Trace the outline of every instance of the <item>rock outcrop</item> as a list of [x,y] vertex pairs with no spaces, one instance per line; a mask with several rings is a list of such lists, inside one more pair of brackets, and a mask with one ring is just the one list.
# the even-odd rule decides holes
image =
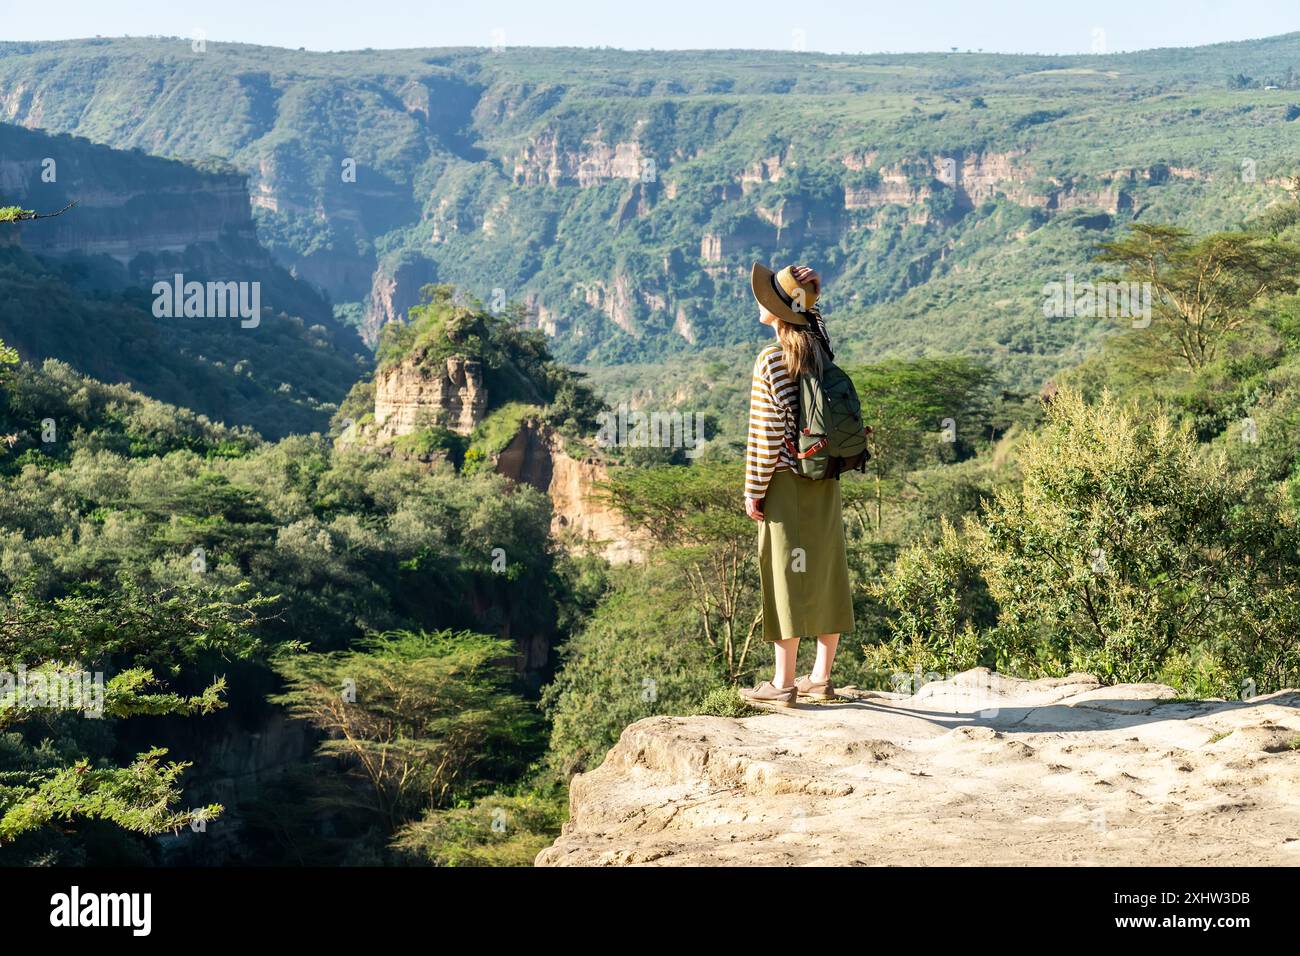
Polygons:
[[788,166],[792,165],[793,153],[792,147],[782,153],[763,158],[752,163],[739,174],[738,179],[743,192],[747,192],[756,185],[779,182],[785,174]]
[[[1130,187],[1139,181],[1162,182],[1169,178],[1202,179],[1198,170],[1166,167],[1139,169],[1122,169],[1102,175],[1088,186],[1058,177],[1035,183],[1036,171],[1023,150],[974,152],[950,156],[937,155],[902,162],[876,169],[877,181],[868,185],[846,185],[843,204],[846,211],[876,210],[889,206],[905,207],[910,221],[921,224],[930,221],[926,204],[938,188],[953,188],[959,207],[969,209],[1000,196],[1021,206],[1057,211],[1081,208],[1097,208],[1111,214],[1131,207]],[[844,166],[854,172],[871,169],[876,155],[870,153],[864,155],[852,154],[841,159]]]
[[644,536],[630,528],[616,509],[599,497],[598,488],[609,476],[604,464],[594,456],[575,458],[568,453],[564,441],[546,424],[531,420],[524,423],[512,441],[497,457],[496,471],[515,481],[533,486],[550,497],[553,511],[551,531],[556,540],[572,548],[595,552],[614,564],[637,562],[643,560]]
[[480,363],[453,355],[442,366],[410,360],[377,371],[375,381],[375,409],[376,439],[381,442],[434,425],[442,425],[462,435],[468,435],[485,417],[487,406],[487,391],[484,385]]
[[620,273],[615,275],[610,285],[598,280],[581,285],[578,289],[587,305],[604,313],[618,328],[635,337],[641,333],[637,323],[633,280],[626,274]]
[[1078,864],[1279,865],[1300,863],[1300,817],[1294,806],[1300,787],[1300,692],[1287,691],[1246,701],[1179,701],[1170,687],[1152,684],[1104,686],[1088,675],[1025,682],[977,669],[921,687],[914,695],[867,693],[750,718],[652,717],[629,726],[599,769],[573,779],[570,818],[557,842],[537,856],[538,865],[841,865]]

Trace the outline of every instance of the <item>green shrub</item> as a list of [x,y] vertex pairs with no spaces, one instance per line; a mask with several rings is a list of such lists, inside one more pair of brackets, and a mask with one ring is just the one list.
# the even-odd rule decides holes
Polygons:
[[618,570],[612,574],[613,587],[578,634],[574,634],[562,651],[563,668],[543,693],[543,704],[552,721],[548,763],[562,777],[596,767],[627,725],[647,716],[694,713],[710,688],[718,685],[723,677],[720,666],[699,634],[696,616],[685,599],[684,586],[668,568],[652,564],[645,567]]
[[455,808],[429,811],[420,819],[399,829],[390,845],[401,854],[415,861],[435,866],[531,867],[537,854],[556,839],[567,816],[567,793],[562,787],[552,786],[528,791],[521,795],[494,794]]
[[697,715],[738,718],[768,713],[762,709],[751,706],[741,697],[736,688],[719,686],[708,691],[693,712]]
[[876,652],[883,662],[946,671],[992,661],[999,669],[1028,676],[1058,676],[1074,671],[1088,671],[1106,682],[1167,680],[1186,690],[1234,696],[1245,681],[1263,690],[1288,686],[1300,678],[1297,601],[1300,591],[1296,519],[1285,507],[1280,490],[1229,464],[1222,452],[1200,448],[1188,424],[1176,425],[1164,410],[1125,405],[1107,394],[1089,405],[1076,390],[1062,389],[1051,402],[1044,427],[1026,438],[1019,451],[1020,481],[996,491],[993,503],[960,534],[947,530],[939,547],[914,550],[901,559],[881,590],[898,613],[891,641]]

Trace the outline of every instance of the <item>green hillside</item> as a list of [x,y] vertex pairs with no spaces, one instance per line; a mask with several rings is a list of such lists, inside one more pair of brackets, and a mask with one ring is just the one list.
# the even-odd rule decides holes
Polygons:
[[[394,863],[385,848],[397,824],[419,817],[431,799],[415,800],[396,821],[375,815],[372,795],[312,760],[317,735],[306,724],[288,727],[273,695],[331,652],[349,653],[345,677],[363,682],[393,654],[422,682],[412,696],[456,742],[438,778],[446,788],[432,806],[463,805],[525,775],[545,748],[544,731],[527,699],[555,667],[549,649],[593,595],[574,587],[575,565],[550,547],[547,497],[486,470],[458,475],[451,467],[336,449],[329,436],[294,434],[277,442],[79,374],[63,362],[24,363],[0,343],[0,612],[8,623],[0,635],[0,674],[79,665],[107,675],[106,720],[30,707],[6,684],[0,722],[0,865],[199,863]],[[508,855],[512,863],[531,859],[558,826],[559,803],[548,798],[535,836]],[[150,837],[189,828],[192,805],[222,838],[168,847]],[[446,841],[414,835],[410,851],[419,854]],[[543,352],[505,358],[555,368]],[[258,769],[253,787],[230,786],[250,766]],[[438,763],[422,748],[413,764]]]
[[104,381],[129,383],[153,398],[190,408],[220,423],[249,426],[269,437],[325,430],[339,402],[366,367],[361,356],[340,351],[329,328],[283,314],[265,317],[257,330],[243,330],[235,321],[159,320],[151,313],[152,297],[146,289],[107,291],[80,288],[78,265],[38,260],[16,248],[0,248],[0,338],[31,359],[60,359],[82,373]]
[[[0,338],[29,360],[58,359],[102,381],[128,383],[153,398],[192,409],[216,421],[253,427],[268,438],[323,430],[349,388],[369,368],[370,356],[355,331],[337,322],[327,298],[275,261],[257,239],[244,177],[219,164],[193,165],[0,123],[0,206],[61,215],[6,224],[0,242]],[[257,288],[258,319],[162,317],[155,314],[154,281],[173,282],[176,273],[189,281],[238,281]]]
[[[988,359],[1010,385],[1027,388],[1079,358],[1098,335],[1088,322],[1043,322],[1039,289],[1068,271],[1087,273],[1090,247],[1130,220],[1171,221],[1201,229],[1231,225],[1282,197],[1279,178],[1292,172],[1300,133],[1300,34],[1209,47],[1076,57],[950,53],[858,56],[730,51],[680,53],[542,49],[307,52],[213,43],[197,54],[183,39],[106,39],[0,46],[0,119],[83,135],[116,146],[193,159],[222,157],[250,176],[260,234],[282,259],[321,287],[371,334],[390,312],[370,288],[414,259],[425,262],[390,297],[399,315],[425,281],[449,282],[482,298],[529,301],[562,360],[600,365],[652,361],[757,339],[743,276],[750,258],[805,259],[823,270],[840,341],[857,357],[967,351]],[[343,174],[347,160],[355,161],[355,183]]]

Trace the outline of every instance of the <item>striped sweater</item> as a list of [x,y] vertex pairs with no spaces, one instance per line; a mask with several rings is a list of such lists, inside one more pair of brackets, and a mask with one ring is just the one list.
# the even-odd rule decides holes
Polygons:
[[774,470],[793,468],[793,461],[784,443],[787,436],[793,441],[797,430],[798,396],[798,383],[789,376],[781,348],[772,344],[760,352],[753,368],[746,454],[745,498],[763,499]]
[[[785,444],[787,438],[796,445],[799,409],[798,382],[789,375],[782,351],[778,343],[766,347],[759,353],[752,374],[746,457],[745,498],[764,499],[773,471],[794,469],[794,461]],[[829,351],[830,343],[824,321],[818,312],[812,311],[810,317]]]

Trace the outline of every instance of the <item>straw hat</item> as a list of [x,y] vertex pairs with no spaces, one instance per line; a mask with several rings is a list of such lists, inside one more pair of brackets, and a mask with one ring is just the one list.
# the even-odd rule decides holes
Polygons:
[[801,283],[794,278],[793,267],[788,266],[777,272],[760,263],[754,262],[751,274],[751,286],[755,299],[762,308],[786,322],[796,325],[809,325],[806,313],[816,305],[818,294],[813,282]]

